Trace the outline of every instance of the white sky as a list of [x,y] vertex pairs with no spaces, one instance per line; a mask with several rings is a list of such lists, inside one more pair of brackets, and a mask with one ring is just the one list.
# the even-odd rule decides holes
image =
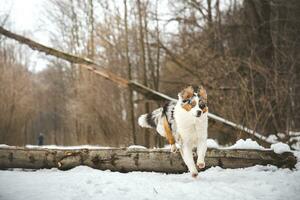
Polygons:
[[[21,34],[43,44],[51,46],[49,39],[49,30],[51,30],[51,25],[42,20],[46,18],[44,13],[47,8],[47,0],[0,0],[0,22],[2,21],[1,18],[9,12],[9,23],[5,24],[4,27],[16,33]],[[47,60],[45,59],[43,55],[35,51],[32,51],[30,59],[31,60],[30,64],[33,65],[29,68],[33,71],[39,71],[45,68],[47,64]],[[160,12],[168,8],[164,5],[162,9],[160,6]],[[167,1],[161,1],[161,5],[167,4]],[[121,5],[123,4],[123,0],[119,0]]]
[[[45,0],[0,0],[0,20],[1,22],[5,14],[9,13],[9,18],[8,23],[5,24],[4,27],[19,34],[29,37],[35,40],[44,44],[49,45],[48,34],[47,30],[47,25],[43,23],[42,19],[39,17],[44,15],[43,14],[45,4]],[[46,67],[47,61],[40,56],[42,55],[37,52],[32,51],[31,58],[30,57],[31,63],[31,69],[34,71],[40,71]]]
[[4,14],[9,13],[9,20],[8,29],[23,33],[26,35],[30,34],[32,36],[42,42],[48,42],[48,36],[43,33],[46,33],[45,29],[47,25],[43,24],[42,19],[39,17],[43,16],[44,7],[46,6],[46,0],[0,0],[0,15],[2,18]]
[[[5,28],[17,33],[31,38],[43,44],[52,46],[49,41],[49,30],[51,30],[51,25],[42,20],[46,18],[44,13],[47,8],[47,0],[0,0],[0,22],[1,22],[5,14],[9,13],[9,23],[5,24]],[[42,56],[44,55],[39,53],[32,50],[31,57],[31,69],[34,71],[39,71],[45,68],[47,64],[47,60]],[[160,1],[159,12],[165,13],[168,9],[166,1]],[[174,29],[175,24],[169,24],[168,29]],[[228,0],[223,0],[225,1],[221,1],[224,6]],[[120,3],[124,2],[120,0]]]

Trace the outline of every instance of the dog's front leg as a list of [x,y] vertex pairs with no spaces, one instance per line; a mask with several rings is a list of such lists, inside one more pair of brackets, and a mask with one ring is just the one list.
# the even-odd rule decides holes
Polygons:
[[191,145],[184,143],[182,146],[181,152],[180,150],[183,159],[188,168],[188,169],[192,175],[192,177],[197,177],[198,173],[198,171],[197,170],[194,162],[192,149]]
[[207,149],[207,144],[206,139],[202,138],[204,139],[202,139],[198,142],[197,149],[197,156],[198,154],[197,165],[200,170],[201,169],[205,167],[205,162],[204,160]]

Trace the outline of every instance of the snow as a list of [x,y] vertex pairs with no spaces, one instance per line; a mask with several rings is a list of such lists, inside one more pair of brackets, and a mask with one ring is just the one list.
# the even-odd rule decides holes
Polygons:
[[[171,152],[172,145],[168,144],[166,145],[162,148],[153,148],[155,149],[159,149],[170,150]],[[181,148],[180,144],[176,143],[175,144],[176,148],[179,149]]]
[[300,150],[300,136],[296,136],[298,137],[294,137],[290,139],[290,142],[294,144],[291,145],[293,149],[298,150]]
[[148,149],[146,147],[139,145],[132,145],[127,148],[129,149]]
[[287,136],[283,133],[277,133],[278,137],[282,139],[286,137]]
[[297,156],[297,161],[298,161],[296,165],[295,166],[296,169],[299,170],[300,170],[300,151],[294,151],[293,153],[296,158]]
[[300,136],[300,132],[298,132],[290,131],[289,134],[291,136]]
[[278,141],[278,137],[276,135],[272,134],[268,136],[266,140],[268,141],[266,142],[273,143],[277,143]]
[[[249,138],[245,140],[241,139],[237,141],[234,145],[227,147],[221,147],[216,140],[212,139],[208,138],[210,139],[207,139],[207,147],[209,148],[230,149],[246,149],[267,150],[273,150],[275,153],[280,154],[287,151],[291,151],[290,147],[286,144],[279,142],[272,144],[270,149],[265,148],[259,145],[257,142],[250,139]],[[113,149],[118,147],[108,147],[102,146],[88,145],[72,146],[68,146],[46,145],[40,146],[34,145],[27,145],[24,147],[28,148],[32,148],[53,149],[63,149],[67,150],[78,149]],[[128,147],[129,150],[140,149],[147,149],[146,147],[139,145],[132,145]],[[0,144],[0,148],[13,148],[16,146],[9,146],[5,144]],[[161,149],[170,149],[170,145],[166,145]],[[176,148],[180,148],[180,144],[176,144]]]
[[259,145],[257,142],[250,139],[246,139],[246,140],[241,139],[239,140],[233,145],[229,147],[225,148],[226,149],[252,149],[265,150],[265,148]]
[[273,144],[272,143],[271,148],[275,153],[280,154],[284,152],[289,152],[291,151],[290,147],[286,144],[281,142],[277,142],[279,143]]
[[[284,169],[280,169],[274,166],[257,166],[241,169],[223,169],[219,167],[213,167],[201,172],[196,179],[192,178],[189,173],[179,174],[168,174],[149,172],[139,172],[123,173],[97,170],[84,166],[80,166],[67,171],[61,171],[57,169],[43,169],[35,171],[26,169],[0,170],[0,200],[21,200],[25,199],[32,200],[72,200],[99,199],[103,200],[126,199],[205,199],[209,200],[256,199],[270,200],[283,199],[287,199],[294,200],[299,199],[300,193],[299,180],[300,182],[300,151],[293,151],[294,155],[299,159],[295,170]],[[254,149],[267,150],[250,139],[239,140],[233,145],[226,149]],[[78,149],[86,148],[91,149],[97,149],[110,148],[112,147],[91,146],[89,145],[65,147],[52,145],[42,146],[27,145],[28,148]],[[270,146],[273,151],[280,154],[287,151],[291,151],[288,145],[281,143],[277,143]],[[212,139],[207,139],[207,145],[211,148],[219,148],[218,143]],[[144,146],[132,145],[127,149],[146,149]],[[0,144],[0,148],[6,148],[11,146]]]
[[300,132],[289,132],[289,136],[290,136],[289,142],[293,144],[291,145],[292,147],[293,148],[297,150],[300,150]]
[[[257,142],[250,139],[243,140],[243,139],[238,140],[234,145],[227,147],[220,147],[217,141],[211,138],[207,139],[207,147],[209,148],[230,149],[246,149],[267,150],[272,150],[276,153],[280,154],[283,152],[287,151],[291,151],[291,150],[288,145],[281,142],[277,142],[276,144],[272,144],[270,149],[265,148],[259,145]],[[34,145],[28,145],[24,146],[27,148],[31,148],[54,149],[63,149],[67,150],[78,149],[107,149],[118,148],[116,147],[109,147],[101,146],[89,145],[71,146],[67,146],[47,145],[40,146]],[[147,149],[146,147],[139,145],[132,145],[127,148],[131,150],[138,149]],[[9,146],[5,144],[0,144],[0,148],[13,148],[16,146]],[[170,149],[170,145],[166,145],[161,149]],[[180,148],[180,145],[176,143],[177,148]]]
[[210,148],[219,148],[219,145],[216,140],[212,139],[209,139],[208,137],[207,142],[207,147]]
[[[296,150],[300,150],[300,132],[296,132],[290,131],[289,134],[289,143],[290,143],[292,148]],[[273,144],[278,143],[280,139],[282,139],[286,138],[286,135],[283,133],[278,133],[278,138],[276,135],[272,134],[268,136],[267,141]]]
[[[207,141],[207,147],[210,148],[219,148],[219,145],[216,140],[208,138]],[[161,149],[171,149],[171,145],[166,145]],[[179,144],[177,143],[175,144],[178,149],[181,148]]]
[[7,148],[11,146],[4,144],[0,144],[0,148]]
[[31,200],[83,200],[87,199],[94,200],[99,199],[103,200],[107,199],[111,200],[118,199],[202,199],[212,200],[255,199],[271,200],[282,199],[299,199],[300,191],[299,183],[300,177],[300,170],[293,171],[286,169],[279,169],[273,166],[258,166],[242,169],[223,169],[219,167],[214,167],[200,173],[198,178],[194,179],[188,173],[182,174],[170,174],[168,175],[159,173],[139,172],[124,173],[96,170],[84,166],[80,166],[68,171],[60,171],[56,169],[32,171],[15,170],[11,171],[0,171],[0,200],[22,200],[26,199]]
[[72,146],[65,146],[49,145],[45,145],[41,146],[35,145],[26,145],[26,148],[34,148],[51,149],[63,149],[67,150],[78,149],[110,149],[114,147],[109,147],[93,145],[88,145]]

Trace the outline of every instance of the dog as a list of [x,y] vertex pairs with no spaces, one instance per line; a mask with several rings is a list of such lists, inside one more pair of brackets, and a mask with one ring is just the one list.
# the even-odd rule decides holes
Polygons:
[[[197,177],[198,173],[197,167],[202,170],[205,166],[205,162],[204,160],[207,149],[207,145],[206,140],[207,140],[208,118],[207,93],[203,86],[197,87],[188,86],[178,93],[178,101],[170,101],[163,106],[155,110],[151,113],[144,114],[139,117],[138,123],[141,127],[148,128],[155,128],[156,130],[161,136],[166,137],[171,147],[172,153],[177,151],[176,143],[180,146],[179,150],[184,161],[192,177]],[[193,148],[197,148],[197,154],[198,156],[196,166],[193,157]]]

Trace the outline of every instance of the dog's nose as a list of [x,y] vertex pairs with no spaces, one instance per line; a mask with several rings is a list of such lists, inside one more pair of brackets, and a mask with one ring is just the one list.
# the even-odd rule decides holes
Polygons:
[[199,110],[198,109],[196,116],[199,117],[201,116],[202,112]]

